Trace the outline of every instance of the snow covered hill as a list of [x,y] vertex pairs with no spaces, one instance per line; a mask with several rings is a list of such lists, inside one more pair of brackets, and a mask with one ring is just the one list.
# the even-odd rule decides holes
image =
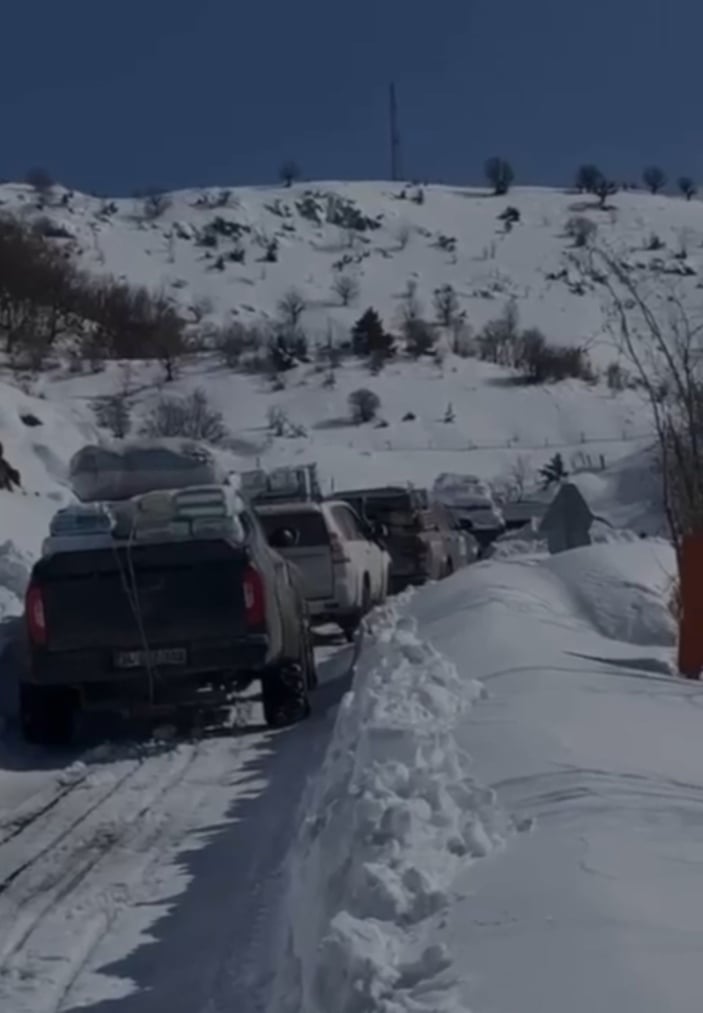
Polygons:
[[[588,344],[601,365],[614,357],[605,333],[603,294],[593,280],[581,278],[570,257],[578,253],[567,223],[580,216],[595,224],[597,240],[620,253],[635,266],[697,279],[703,235],[703,203],[630,192],[614,196],[607,210],[599,210],[596,198],[540,188],[517,188],[505,198],[494,198],[483,191],[431,185],[422,188],[423,203],[415,203],[416,189],[383,182],[297,184],[289,189],[276,187],[243,188],[230,191],[182,191],[169,195],[150,212],[141,198],[108,201],[57,189],[49,204],[21,185],[0,186],[0,211],[57,225],[67,238],[55,240],[68,245],[87,269],[169,292],[183,309],[217,321],[275,319],[278,300],[293,286],[305,297],[304,329],[322,340],[330,331],[346,333],[361,309],[373,305],[391,326],[396,322],[400,297],[409,279],[417,282],[417,297],[430,315],[435,288],[452,284],[470,325],[476,330],[497,316],[508,298],[517,300],[523,325],[542,329],[548,339],[562,343]],[[341,271],[357,280],[360,294],[344,308],[332,286]],[[498,216],[510,205],[520,212],[520,221],[508,232]],[[275,263],[265,259],[272,242],[277,246]]]
[[[670,274],[688,296],[696,296],[703,229],[703,204],[639,193],[620,193],[602,211],[591,197],[540,189],[516,189],[504,200],[476,190],[430,185],[418,189],[386,183],[318,183],[219,191],[185,191],[163,196],[109,201],[56,188],[48,200],[22,184],[0,186],[0,211],[35,225],[89,273],[122,279],[163,292],[204,335],[233,321],[264,325],[280,319],[280,302],[293,288],[304,298],[300,325],[311,347],[348,340],[351,325],[366,307],[374,306],[390,329],[398,330],[400,312],[413,290],[417,311],[435,320],[434,292],[451,284],[458,299],[457,322],[440,339],[446,355],[417,362],[398,360],[374,376],[357,360],[343,360],[332,388],[325,368],[314,361],[288,372],[275,390],[265,376],[224,367],[219,356],[206,352],[184,364],[175,383],[165,385],[158,364],[133,362],[128,380],[117,362],[94,373],[85,362],[64,362],[36,375],[0,370],[0,440],[25,479],[26,497],[0,492],[4,540],[29,553],[35,552],[55,504],[66,497],[65,464],[75,447],[98,435],[92,406],[96,397],[121,392],[132,413],[134,431],[159,399],[202,388],[226,424],[233,467],[317,460],[326,488],[392,481],[430,483],[442,470],[469,472],[504,482],[516,468],[529,477],[558,450],[572,469],[606,468],[598,491],[616,489],[613,467],[627,457],[635,482],[642,484],[643,452],[651,438],[650,413],[637,389],[610,390],[602,373],[618,356],[608,325],[608,293],[582,269],[569,221],[586,218],[596,224],[598,240],[623,258],[644,280]],[[550,342],[585,346],[600,378],[590,384],[576,379],[543,386],[516,386],[510,372],[465,354],[468,339],[502,314],[512,300],[522,327],[539,327]],[[347,395],[361,386],[371,388],[381,400],[378,424],[352,426]],[[618,514],[618,522],[648,523],[653,512],[636,504]],[[334,284],[341,277],[353,281],[351,304],[344,307]],[[521,218],[508,232],[499,216],[511,204]],[[33,414],[42,424],[31,428],[20,415]],[[270,419],[285,417],[278,437]]]

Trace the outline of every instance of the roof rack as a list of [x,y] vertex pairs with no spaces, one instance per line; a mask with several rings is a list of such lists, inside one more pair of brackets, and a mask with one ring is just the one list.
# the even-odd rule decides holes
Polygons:
[[314,463],[300,466],[286,466],[273,469],[269,472],[259,469],[240,473],[240,493],[253,505],[275,504],[285,502],[320,502],[323,498],[317,471],[317,465]]

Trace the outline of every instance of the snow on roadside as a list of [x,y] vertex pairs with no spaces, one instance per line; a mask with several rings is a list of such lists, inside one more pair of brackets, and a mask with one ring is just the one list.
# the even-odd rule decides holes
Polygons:
[[462,715],[483,692],[479,682],[461,679],[455,666],[419,637],[413,620],[403,619],[395,606],[378,611],[368,625],[372,646],[364,650],[355,685],[341,705],[333,739],[320,772],[308,789],[302,826],[288,865],[289,884],[285,909],[286,957],[277,985],[273,1008],[278,1013],[303,1009],[308,1013],[391,1013],[402,1010],[460,1011],[455,995],[450,952],[433,941],[433,931],[450,902],[453,880],[460,870],[498,847],[509,825],[495,805],[494,794],[473,780],[469,757],[458,748],[453,732]]

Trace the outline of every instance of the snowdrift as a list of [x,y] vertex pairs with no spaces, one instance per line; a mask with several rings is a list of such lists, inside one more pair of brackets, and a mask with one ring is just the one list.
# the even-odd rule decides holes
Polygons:
[[468,756],[456,746],[455,729],[460,718],[482,694],[479,683],[459,676],[458,670],[419,636],[414,625],[391,606],[374,616],[367,634],[372,646],[363,650],[354,689],[342,702],[332,744],[305,801],[302,827],[288,866],[289,887],[285,905],[286,955],[274,1005],[275,1012],[338,1013],[390,1013],[402,1010],[457,1011],[451,951],[435,942],[435,929],[448,905],[455,873],[498,847],[507,831],[491,792],[473,778]]
[[[666,542],[639,540],[586,547],[554,557],[536,555],[480,564],[405,598],[373,617],[353,690],[342,705],[326,760],[309,789],[287,870],[282,971],[277,983],[275,1013],[402,1013],[502,1009],[533,1013],[565,1009],[695,1013],[699,999],[697,941],[702,921],[694,901],[698,865],[676,864],[677,848],[690,861],[703,845],[703,781],[700,771],[698,708],[696,688],[669,675],[675,634],[666,595],[676,562]],[[677,956],[666,941],[672,931],[682,944]]]

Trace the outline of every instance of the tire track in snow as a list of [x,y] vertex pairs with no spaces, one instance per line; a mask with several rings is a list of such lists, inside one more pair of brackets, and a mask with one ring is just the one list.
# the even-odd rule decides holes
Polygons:
[[[3,874],[0,880],[0,896],[5,893],[17,877],[21,875],[59,845],[87,819],[121,789],[139,769],[143,760],[139,758],[122,762],[127,769],[111,780],[107,791],[91,792],[91,780],[96,779],[100,781],[100,771],[93,770],[68,790],[60,793],[55,804],[51,801],[26,823],[19,834],[10,834],[0,854],[0,868],[10,867],[11,871]],[[77,789],[83,786],[91,793],[86,801]],[[59,804],[67,798],[68,813],[64,813]],[[41,820],[43,815],[49,815],[48,821]],[[110,766],[108,776],[115,770]],[[52,822],[57,824],[52,833]]]
[[[5,894],[0,899],[0,925],[7,926],[7,933],[0,938],[0,1000],[9,985],[11,1008],[19,1013],[13,979],[32,979],[31,963],[61,962],[63,976],[73,969],[82,949],[94,943],[94,911],[90,911],[90,898],[104,900],[104,894],[93,880],[100,875],[100,868],[119,847],[125,848],[132,860],[139,853],[138,844],[147,845],[161,835],[164,802],[172,790],[179,785],[196,758],[198,746],[179,747],[151,760],[138,759],[115,781],[110,790],[93,799],[80,816],[71,815],[69,825],[60,833],[61,847],[57,855],[51,845],[46,846],[6,878]],[[47,1009],[52,1013],[59,1006],[48,1002],[49,994],[56,992],[43,981],[41,1006],[29,1005],[27,1009]],[[81,908],[81,897],[84,903],[79,944],[76,939],[76,926],[70,915]],[[32,825],[33,830],[39,831],[36,820]]]

